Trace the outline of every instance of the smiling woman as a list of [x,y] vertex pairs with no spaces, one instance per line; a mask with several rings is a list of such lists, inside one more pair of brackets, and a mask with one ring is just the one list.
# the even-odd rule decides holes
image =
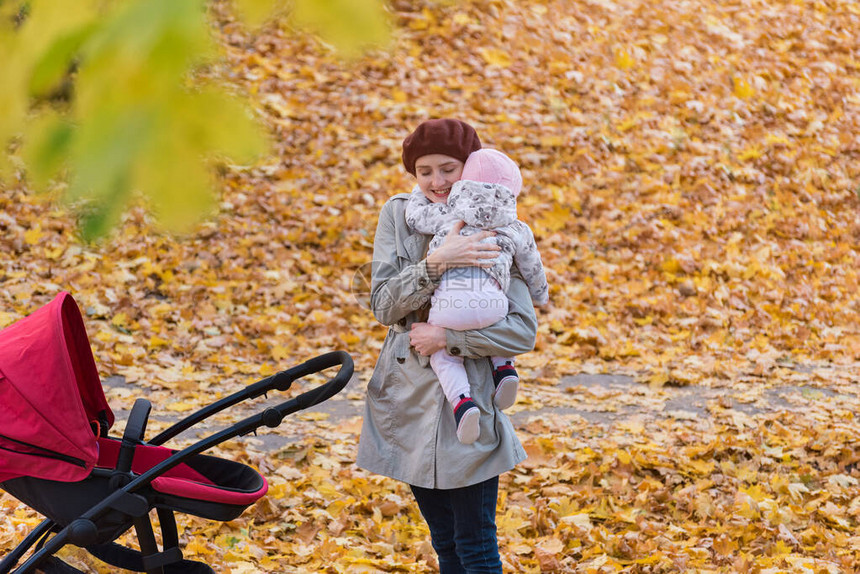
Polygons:
[[441,154],[431,154],[419,158],[416,162],[415,168],[418,185],[424,194],[432,203],[446,203],[453,184],[461,178],[464,163],[449,156]]
[[[445,270],[462,267],[484,267],[498,256],[499,246],[484,242],[491,232],[461,235],[462,222],[454,226],[437,249],[426,255],[432,236],[415,232],[406,222],[406,207],[412,194],[402,193],[391,198],[382,208],[375,236],[370,300],[373,313],[380,322],[390,327],[369,384],[357,461],[359,467],[409,483],[430,530],[441,573],[502,573],[495,523],[499,476],[526,458],[509,418],[493,403],[494,385],[490,356],[514,356],[532,350],[536,335],[536,318],[527,286],[519,275],[513,278],[507,292],[508,312],[500,321],[481,329],[457,331],[426,323],[431,299]],[[424,194],[431,206],[447,204],[452,185],[460,180],[467,157],[482,146],[473,128],[460,120],[442,119],[424,122],[404,140],[402,158],[405,169],[418,179],[414,194]],[[477,436],[464,443],[458,437],[455,415],[427,358],[443,349],[453,356],[462,357],[475,409],[487,415],[479,417]]]

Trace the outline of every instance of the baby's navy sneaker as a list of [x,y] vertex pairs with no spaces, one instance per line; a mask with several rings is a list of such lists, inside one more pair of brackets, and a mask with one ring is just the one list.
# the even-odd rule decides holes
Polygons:
[[469,397],[461,395],[460,400],[454,408],[455,421],[457,425],[457,429],[456,433],[459,441],[464,444],[470,444],[475,442],[479,436],[480,428],[479,426],[480,412],[474,401]]
[[494,402],[497,407],[502,410],[506,409],[512,406],[516,401],[519,379],[518,374],[514,366],[509,363],[495,368],[493,372],[493,376],[495,388],[494,395]]

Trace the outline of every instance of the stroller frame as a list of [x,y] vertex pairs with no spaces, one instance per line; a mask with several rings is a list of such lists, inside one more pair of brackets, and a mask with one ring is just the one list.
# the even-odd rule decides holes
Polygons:
[[[65,526],[58,524],[49,518],[40,524],[0,562],[0,574],[26,574],[40,567],[47,573],[75,573],[80,571],[55,558],[54,554],[67,544],[78,546],[112,565],[149,574],[170,574],[174,573],[207,574],[215,571],[205,564],[183,559],[179,543],[173,509],[159,505],[140,493],[159,477],[193,457],[228,440],[254,432],[262,426],[275,428],[289,415],[327,400],[342,390],[353,376],[354,368],[353,359],[345,351],[334,351],[311,359],[301,364],[266,378],[199,410],[165,430],[146,443],[143,439],[152,404],[147,399],[137,398],[128,419],[114,470],[94,469],[93,473],[100,474],[109,481],[110,492],[105,498]],[[173,454],[140,474],[131,471],[135,450],[140,446],[160,446],[201,421],[236,404],[265,395],[272,390],[287,391],[295,380],[336,366],[340,367],[335,377],[323,384],[289,400],[244,419]],[[134,525],[141,548],[140,552],[121,546],[115,542],[99,543],[98,521],[109,515],[125,517],[117,536]],[[161,524],[163,549],[159,551],[148,512],[155,507]],[[34,553],[14,571],[15,566],[35,544]],[[238,516],[250,503],[232,517]]]

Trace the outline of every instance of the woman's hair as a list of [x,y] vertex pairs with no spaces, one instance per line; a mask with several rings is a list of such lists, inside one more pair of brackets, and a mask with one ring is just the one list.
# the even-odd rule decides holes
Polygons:
[[404,140],[402,146],[402,160],[406,171],[415,176],[415,162],[421,157],[432,154],[439,154],[446,155],[465,162],[469,155],[482,147],[476,131],[468,124],[460,120],[447,118],[428,120],[422,123],[408,136]]

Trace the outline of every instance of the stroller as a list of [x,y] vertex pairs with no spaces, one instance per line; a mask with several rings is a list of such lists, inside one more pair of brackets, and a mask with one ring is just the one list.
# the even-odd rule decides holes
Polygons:
[[[342,351],[330,352],[259,381],[192,414],[148,441],[143,441],[151,404],[141,397],[133,404],[122,439],[107,436],[115,418],[105,398],[78,305],[65,291],[44,307],[0,331],[0,487],[47,518],[0,562],[0,574],[10,573],[32,546],[35,551],[14,573],[41,571],[50,574],[68,574],[81,572],[53,555],[68,543],[80,547],[111,565],[137,572],[207,574],[215,572],[207,564],[183,559],[173,512],[182,512],[217,521],[232,521],[267,492],[267,482],[258,472],[243,464],[200,453],[229,440],[255,431],[262,426],[277,427],[285,416],[325,401],[342,390],[353,375],[352,357]],[[286,391],[295,379],[340,365],[335,378],[294,398],[249,417],[178,452],[161,445],[210,416],[232,406],[274,390]],[[141,551],[120,545],[114,540],[134,526]],[[163,540],[159,550],[150,516],[151,509],[156,510]]]

